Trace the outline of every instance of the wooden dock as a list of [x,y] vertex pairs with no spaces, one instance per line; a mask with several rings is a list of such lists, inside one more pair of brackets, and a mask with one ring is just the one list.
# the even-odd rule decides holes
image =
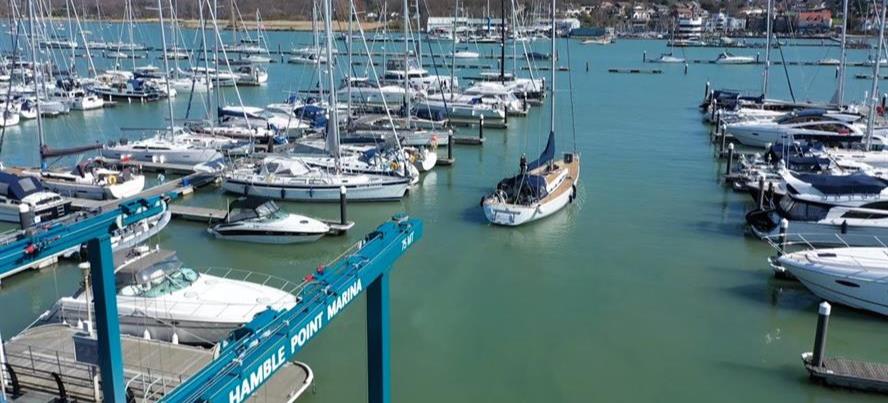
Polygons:
[[802,358],[809,375],[814,379],[827,385],[883,393],[888,393],[888,364],[877,363],[853,360],[839,357],[823,359],[823,365],[818,367],[812,364],[810,354],[804,354]]
[[664,70],[658,69],[648,69],[626,68],[609,68],[608,71],[609,73],[632,74],[662,74]]

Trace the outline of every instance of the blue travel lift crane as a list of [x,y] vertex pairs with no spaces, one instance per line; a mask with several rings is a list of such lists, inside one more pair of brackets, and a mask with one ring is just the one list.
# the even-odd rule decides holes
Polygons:
[[[307,284],[299,296],[297,305],[289,310],[266,310],[229,336],[222,344],[218,357],[163,398],[163,402],[244,402],[282,366],[289,361],[315,336],[366,288],[367,294],[368,378],[370,403],[388,403],[390,399],[389,330],[389,271],[394,263],[423,233],[422,222],[399,214],[369,234],[351,250],[329,265],[320,267],[305,278]],[[157,197],[123,203],[116,209],[71,225],[55,225],[40,233],[0,248],[0,273],[28,262],[87,243],[96,313],[99,365],[102,376],[102,392],[107,402],[125,402],[124,379],[110,234],[114,229],[162,213],[166,208],[167,197]]]

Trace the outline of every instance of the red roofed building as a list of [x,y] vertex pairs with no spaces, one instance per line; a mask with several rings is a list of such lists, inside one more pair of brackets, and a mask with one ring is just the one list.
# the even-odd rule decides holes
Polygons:
[[797,27],[799,31],[811,31],[824,32],[830,30],[832,26],[832,15],[831,10],[825,8],[819,9],[798,12]]

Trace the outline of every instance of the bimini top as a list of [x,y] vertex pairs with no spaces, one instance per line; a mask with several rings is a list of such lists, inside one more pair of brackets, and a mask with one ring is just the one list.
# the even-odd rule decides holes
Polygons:
[[240,198],[230,204],[225,221],[231,223],[268,216],[280,210],[274,201],[265,198],[255,197]]
[[888,182],[880,178],[864,174],[842,175],[795,174],[791,174],[797,179],[807,183],[820,192],[825,195],[858,194],[879,194],[888,186]]
[[44,189],[41,183],[36,178],[28,176],[21,177],[0,171],[0,195],[16,200],[21,200],[25,197],[31,194],[43,191]]

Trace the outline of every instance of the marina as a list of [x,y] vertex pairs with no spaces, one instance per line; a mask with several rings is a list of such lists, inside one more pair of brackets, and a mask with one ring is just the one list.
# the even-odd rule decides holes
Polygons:
[[[742,37],[743,46],[676,46],[665,38],[587,41],[560,32],[555,17],[540,16],[533,39],[487,34],[458,42],[420,32],[413,12],[397,14],[387,30],[361,32],[344,41],[349,20],[331,1],[316,1],[314,32],[262,30],[260,10],[239,9],[242,22],[209,15],[209,2],[194,2],[209,24],[177,21],[166,3],[139,10],[125,0],[127,17],[112,23],[38,16],[46,11],[25,0],[7,24],[2,48],[11,77],[0,82],[9,96],[0,132],[4,223],[0,223],[0,325],[2,402],[95,401],[183,402],[524,401],[782,401],[871,402],[884,400],[888,382],[884,343],[888,266],[888,183],[883,178],[888,130],[879,64],[866,61],[886,48],[876,37],[857,36],[852,47],[831,39]],[[75,49],[54,30],[106,43],[104,47]],[[62,97],[64,63],[72,60],[76,84]],[[115,103],[80,110],[89,93]],[[141,186],[125,195],[108,190],[126,182]],[[829,353],[824,349],[830,312]],[[29,46],[29,36],[49,41]]]

